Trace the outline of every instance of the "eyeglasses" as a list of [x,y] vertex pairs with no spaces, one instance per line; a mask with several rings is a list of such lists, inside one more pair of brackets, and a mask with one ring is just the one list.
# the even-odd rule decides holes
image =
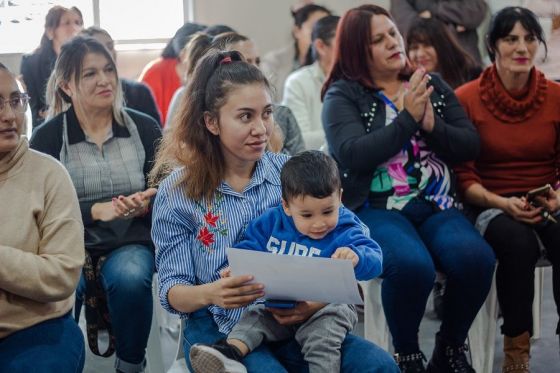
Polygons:
[[5,110],[8,103],[13,111],[19,113],[25,113],[29,100],[30,97],[26,94],[22,94],[18,97],[14,97],[8,100],[2,99],[0,99],[0,112],[3,112]]

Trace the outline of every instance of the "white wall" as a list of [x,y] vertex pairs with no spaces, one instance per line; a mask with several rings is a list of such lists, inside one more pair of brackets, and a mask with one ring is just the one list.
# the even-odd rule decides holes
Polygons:
[[[291,43],[291,29],[293,22],[290,12],[290,6],[296,1],[290,0],[194,0],[194,16],[196,21],[208,25],[220,23],[229,25],[241,33],[253,39],[262,55],[271,50],[277,49]],[[325,6],[337,15],[341,15],[348,9],[367,3],[367,0],[317,0],[316,3]],[[368,1],[388,8],[390,0]]]
[[21,58],[21,54],[14,53],[12,54],[0,54],[0,62],[6,66],[10,71],[18,73],[19,71],[19,66]]

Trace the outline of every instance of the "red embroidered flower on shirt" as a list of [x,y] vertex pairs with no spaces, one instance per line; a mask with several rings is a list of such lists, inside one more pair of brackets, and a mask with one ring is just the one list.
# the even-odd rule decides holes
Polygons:
[[206,227],[202,227],[204,228],[201,228],[198,234],[197,238],[204,246],[209,247],[212,243],[216,242],[214,240],[214,234],[210,232],[209,231]]
[[221,206],[224,201],[224,197],[221,192],[216,192],[215,197],[212,201],[208,202],[205,207],[202,203],[197,202],[197,206],[202,214],[202,225],[196,238],[200,242],[199,247],[200,249],[205,250],[210,253],[213,252],[213,245],[220,236],[226,237],[228,235],[227,220],[222,213]]
[[211,211],[208,212],[208,213],[204,215],[204,220],[205,218],[206,223],[213,227],[216,227],[216,222],[219,218],[219,215],[213,215]]

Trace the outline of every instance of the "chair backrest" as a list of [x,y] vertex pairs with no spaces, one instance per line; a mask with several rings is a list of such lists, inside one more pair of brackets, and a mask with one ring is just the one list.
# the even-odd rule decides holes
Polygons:
[[539,244],[540,256],[536,264],[536,267],[547,267],[552,265],[550,261],[547,259],[546,254],[546,249],[541,240],[538,234],[535,233],[537,240]]

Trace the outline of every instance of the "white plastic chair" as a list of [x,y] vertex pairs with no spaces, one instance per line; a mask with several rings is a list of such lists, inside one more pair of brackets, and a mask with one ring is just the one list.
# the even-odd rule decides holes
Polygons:
[[382,279],[378,278],[367,281],[361,281],[360,285],[363,291],[364,301],[364,338],[372,342],[383,349],[390,352],[392,351],[392,341],[381,301],[381,285]]
[[186,358],[184,353],[183,344],[183,332],[185,324],[185,320],[181,320],[180,326],[180,330],[178,343],[175,360],[170,368],[166,373],[178,373],[189,372],[186,362]]
[[[372,280],[360,283],[364,293],[364,337],[380,347],[388,351],[393,351],[392,341],[381,301],[381,287],[382,279],[377,278]],[[491,365],[489,370],[482,370],[481,362],[486,359],[486,346],[491,344],[493,353],[495,336],[490,343],[485,338],[490,339],[489,334],[495,335],[495,321],[494,322],[494,333],[485,333],[483,329],[491,318],[481,316],[485,307],[490,307],[493,305],[486,302],[477,317],[479,323],[472,326],[468,337],[469,348],[471,360],[473,367],[478,373],[492,372]],[[497,310],[488,309],[487,313],[496,315],[493,320],[496,320]],[[471,333],[473,328],[481,329],[475,333]],[[492,286],[495,294],[495,286],[494,282]]]
[[164,367],[162,355],[161,339],[158,314],[160,313],[159,296],[157,274],[154,274],[152,282],[153,309],[152,320],[149,337],[147,345],[146,357],[147,363],[147,372],[152,373],[160,373],[164,372]]
[[[497,325],[498,309],[496,290],[495,274],[488,297],[474,320],[468,333],[468,340],[471,363],[477,373],[492,373],[495,350],[495,342]],[[387,351],[393,350],[391,337],[381,302],[381,279],[375,279],[360,283],[364,294],[364,337]],[[545,260],[540,260],[535,271],[535,295],[533,303],[533,340],[540,338],[540,323],[544,273],[544,267],[549,266],[549,262]]]
[[[495,352],[495,344],[498,313],[498,304],[495,277],[495,273],[490,292],[484,304],[477,315],[469,331],[470,348],[473,368],[478,372],[485,373],[491,373],[493,368],[493,363]],[[550,266],[550,262],[543,258],[537,264],[535,271],[535,279],[534,286],[535,292],[532,309],[533,317],[533,334],[532,339],[536,340],[540,338],[541,326],[541,311],[543,290],[544,274],[544,267]],[[476,340],[478,343],[471,343]]]

